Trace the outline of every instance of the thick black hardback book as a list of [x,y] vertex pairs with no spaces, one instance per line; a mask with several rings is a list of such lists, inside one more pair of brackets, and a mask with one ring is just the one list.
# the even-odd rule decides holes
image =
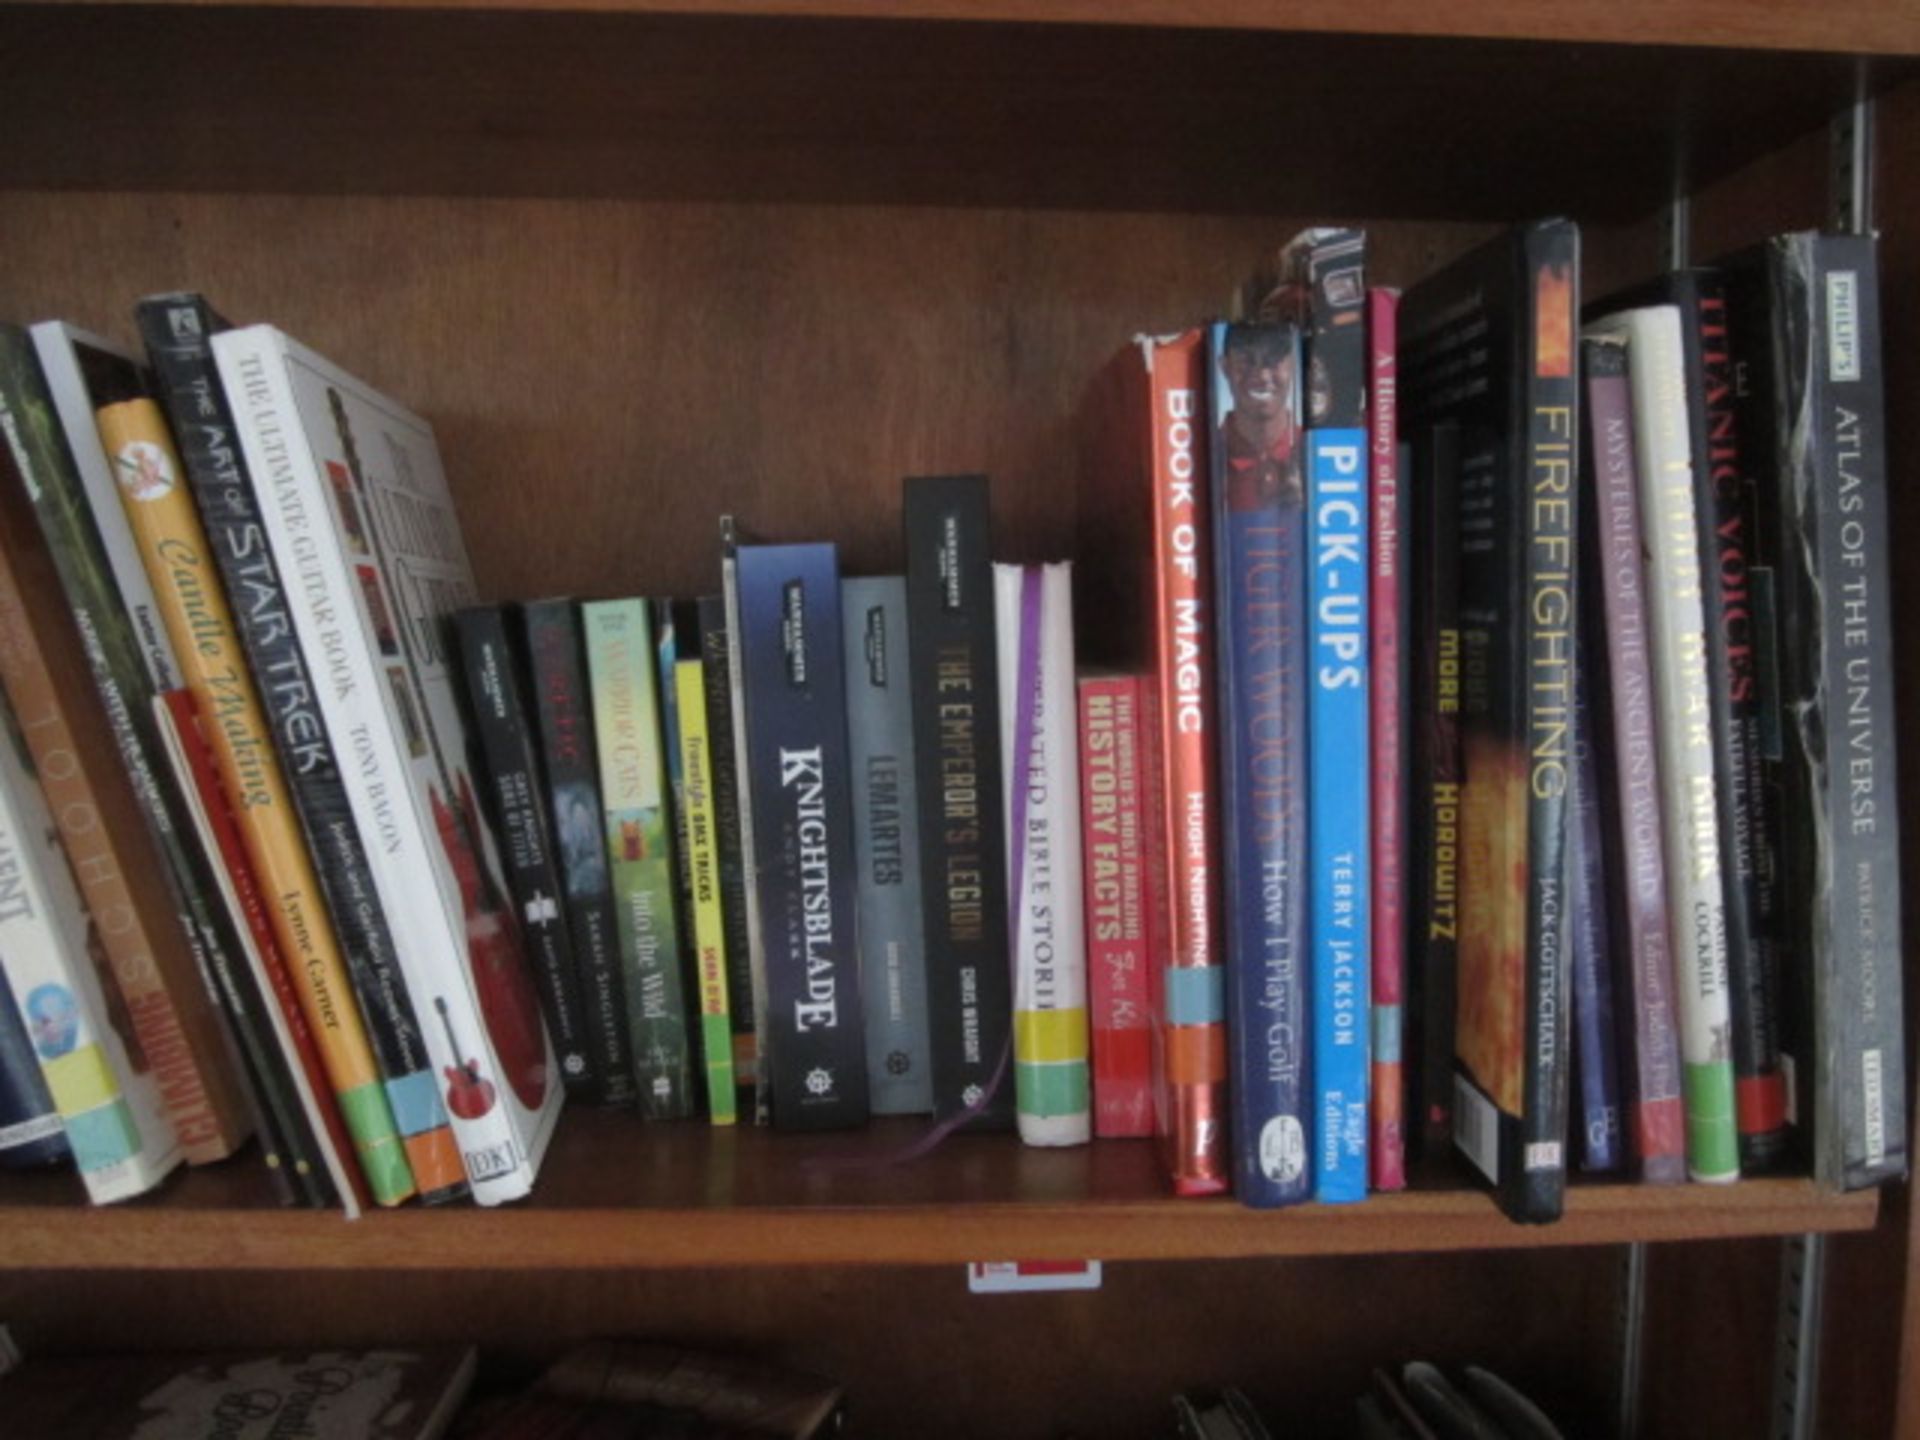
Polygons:
[[539,734],[545,800],[550,809],[552,849],[558,868],[579,987],[583,1036],[606,1103],[627,1104],[637,1097],[601,804],[593,722],[578,613],[573,601],[561,598],[526,602],[520,611],[526,675]]
[[737,548],[740,653],[745,687],[748,771],[753,813],[755,894],[764,953],[766,1052],[762,1058],[771,1092],[773,1125],[782,1129],[823,1129],[863,1124],[870,1115],[857,928],[856,866],[837,557],[831,544],[742,545]]
[[1012,1128],[1015,1106],[1011,1067],[1012,987],[1008,950],[1007,878],[988,480],[973,475],[911,478],[905,483],[904,506],[910,666],[920,823],[928,1000],[935,1115],[980,1128]]
[[1515,1219],[1538,1223],[1559,1217],[1565,1184],[1571,1042],[1565,891],[1572,747],[1576,465],[1578,432],[1577,335],[1580,236],[1571,221],[1551,220],[1515,227],[1406,293],[1401,309],[1403,422],[1417,438],[1449,419],[1460,426],[1461,740],[1463,774],[1454,1129],[1456,1143],[1494,1184],[1503,1209]]
[[748,1084],[754,1072],[750,1053],[755,1031],[751,961],[746,914],[748,899],[741,847],[740,799],[733,722],[733,702],[729,668],[730,638],[723,595],[711,595],[697,601],[712,773],[713,801],[719,857],[719,884],[727,959],[730,1021],[735,1040],[735,1073],[739,1084]]
[[1673,304],[1680,309],[1707,647],[1707,669],[1731,1007],[1740,1160],[1742,1171],[1767,1171],[1785,1156],[1788,1138],[1780,1041],[1776,941],[1769,924],[1778,914],[1777,864],[1762,848],[1772,833],[1767,822],[1767,790],[1761,778],[1763,720],[1753,591],[1754,477],[1750,448],[1762,438],[1745,436],[1735,390],[1735,365],[1742,352],[1729,311],[1726,278],[1714,268],[1697,267],[1668,274],[1595,308],[1609,313],[1631,305]]
[[1765,762],[1781,806],[1782,957],[1795,1001],[1782,1007],[1800,1125],[1807,1129],[1816,1178],[1853,1189],[1906,1175],[1908,1166],[1899,871],[1899,833],[1889,559],[1888,480],[1876,243],[1872,237],[1801,232],[1776,238],[1725,262],[1735,326],[1762,341],[1752,347],[1770,393],[1772,424],[1756,450],[1759,558],[1770,571],[1775,602],[1779,735]]
[[531,964],[542,1011],[568,1093],[597,1100],[604,1088],[587,1032],[571,929],[546,811],[547,801],[505,612],[498,606],[479,606],[457,612],[455,622],[479,768],[486,777],[485,801],[499,840],[525,952]]

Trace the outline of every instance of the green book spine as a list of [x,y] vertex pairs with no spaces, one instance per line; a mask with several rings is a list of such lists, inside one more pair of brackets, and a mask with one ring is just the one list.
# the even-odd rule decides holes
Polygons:
[[635,1069],[643,1113],[654,1119],[684,1118],[696,1112],[695,1089],[675,901],[678,891],[652,630],[643,600],[593,602],[582,607],[601,776],[602,799]]

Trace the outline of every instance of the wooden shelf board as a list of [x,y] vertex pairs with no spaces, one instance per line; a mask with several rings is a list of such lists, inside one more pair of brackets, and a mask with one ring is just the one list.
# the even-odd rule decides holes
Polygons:
[[1430,0],[1094,0],[346,0],[174,0],[163,8],[235,7],[278,9],[334,8],[403,10],[460,9],[503,14],[560,10],[703,16],[828,18],[1057,24],[1102,27],[1122,25],[1311,33],[1530,40],[1791,50],[1837,53],[1920,54],[1920,9],[1899,0],[1843,0],[1825,5],[1799,0],[1473,0],[1437,5]]
[[1731,1187],[1577,1186],[1561,1223],[1539,1228],[1507,1222],[1487,1195],[1450,1171],[1434,1187],[1357,1204],[1257,1213],[1229,1201],[1179,1201],[1166,1193],[1150,1143],[1111,1141],[1076,1151],[1033,1151],[1006,1137],[957,1137],[918,1161],[890,1160],[920,1133],[912,1122],[887,1122],[859,1134],[819,1138],[705,1130],[697,1126],[643,1127],[629,1116],[590,1111],[564,1120],[533,1201],[506,1208],[401,1209],[347,1222],[335,1214],[273,1208],[261,1167],[245,1159],[176,1177],[159,1194],[120,1208],[86,1210],[70,1176],[8,1177],[0,1187],[0,1268],[31,1270],[673,1269],[814,1265],[919,1265],[1015,1258],[1092,1258],[1128,1261],[1421,1252],[1686,1240],[1872,1228],[1879,1210],[1876,1193],[1825,1194],[1804,1178],[1752,1179]]

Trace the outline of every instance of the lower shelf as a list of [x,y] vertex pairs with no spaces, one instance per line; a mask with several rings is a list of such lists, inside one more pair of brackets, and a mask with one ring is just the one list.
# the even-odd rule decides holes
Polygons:
[[1003,1136],[957,1136],[919,1160],[894,1158],[922,1132],[917,1122],[886,1122],[854,1135],[809,1137],[688,1125],[646,1127],[629,1115],[578,1110],[563,1118],[532,1201],[501,1209],[411,1207],[346,1222],[337,1214],[276,1207],[261,1167],[248,1157],[176,1176],[154,1196],[105,1210],[86,1207],[72,1175],[0,1177],[0,1269],[139,1270],[690,1268],[809,1265],[913,1265],[1011,1259],[1171,1260],[1532,1248],[1872,1229],[1878,1216],[1878,1193],[1831,1194],[1803,1178],[1753,1178],[1728,1187],[1577,1184],[1560,1223],[1539,1228],[1512,1224],[1455,1170],[1429,1177],[1414,1190],[1354,1204],[1257,1213],[1229,1200],[1176,1200],[1167,1193],[1149,1142],[1105,1142],[1069,1151],[1036,1151]]

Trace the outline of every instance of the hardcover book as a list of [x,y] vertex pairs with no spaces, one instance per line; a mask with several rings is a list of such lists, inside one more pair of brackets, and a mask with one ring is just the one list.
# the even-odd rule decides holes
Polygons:
[[1002,750],[1014,964],[1014,1070],[1018,1131],[1027,1145],[1077,1145],[1092,1138],[1085,940],[1081,907],[1083,872],[1079,827],[1078,762],[1073,694],[1074,660],[1070,563],[994,566]]
[[1776,944],[1773,928],[1779,909],[1777,856],[1765,851],[1771,832],[1761,765],[1764,739],[1755,600],[1751,586],[1754,470],[1734,388],[1741,341],[1732,331],[1725,276],[1710,267],[1670,273],[1626,297],[1625,303],[1670,303],[1679,309],[1694,485],[1718,824],[1741,1167],[1749,1173],[1774,1168],[1787,1152],[1786,1085],[1781,1063]]
[[1143,678],[1137,675],[1092,675],[1079,680],[1083,855],[1095,1136],[1099,1138],[1147,1137],[1154,1134],[1150,983],[1154,920],[1148,886],[1148,822],[1143,752],[1153,737],[1144,715]]
[[90,1199],[97,1205],[123,1200],[155,1188],[184,1158],[161,1101],[157,1084],[123,1017],[111,1008],[118,998],[103,974],[96,927],[80,900],[26,752],[8,712],[0,706],[0,972],[27,1033]]
[[901,576],[843,580],[841,600],[855,844],[858,872],[857,896],[870,1103],[875,1114],[927,1114],[933,1109],[918,795],[911,700],[906,585]]
[[1009,1128],[1017,1110],[1012,1077],[1012,994],[996,633],[990,552],[989,486],[984,476],[915,477],[906,481],[904,505],[911,686],[920,828],[926,964],[935,1112],[945,1120],[963,1116],[975,1128]]
[[351,988],[345,965],[273,746],[269,726],[240,645],[216,566],[164,418],[150,398],[105,404],[96,415],[128,523],[153,586],[161,617],[176,650],[250,866],[262,893],[277,944],[321,1050],[327,1073],[376,1203],[396,1205],[417,1191]]
[[1370,443],[1369,632],[1371,931],[1371,1000],[1369,1111],[1369,1183],[1377,1191],[1405,1189],[1406,1081],[1403,1056],[1408,874],[1414,857],[1409,840],[1408,701],[1410,697],[1410,646],[1401,633],[1411,612],[1411,586],[1405,583],[1405,518],[1411,510],[1402,475],[1403,444],[1399,436],[1397,380],[1398,291],[1374,288],[1367,291],[1367,423]]
[[572,1095],[597,1096],[601,1087],[590,1055],[570,927],[560,899],[562,889],[528,717],[504,610],[494,605],[461,609],[453,618],[464,668],[465,686],[485,780],[488,814],[501,840],[508,882],[518,916],[523,943],[536,980],[549,1038],[558,1057],[563,1084]]
[[1401,306],[1403,419],[1416,436],[1443,421],[1458,425],[1462,659],[1460,924],[1454,1115],[1456,1144],[1492,1183],[1507,1214],[1535,1224],[1559,1217],[1565,1183],[1571,1040],[1564,892],[1571,752],[1575,448],[1579,432],[1575,356],[1579,263],[1579,232],[1569,221],[1549,220],[1511,229],[1406,293]]
[[1896,749],[1889,553],[1889,485],[1877,249],[1873,237],[1803,233],[1782,236],[1740,258],[1733,273],[1737,314],[1770,311],[1770,324],[1736,332],[1765,336],[1754,357],[1770,384],[1775,427],[1759,448],[1764,478],[1757,488],[1778,592],[1780,760],[1771,770],[1782,797],[1787,925],[1783,954],[1799,957],[1792,1049],[1802,1125],[1808,1127],[1816,1179],[1850,1189],[1908,1173]]
[[259,507],[236,443],[232,415],[212,358],[211,336],[229,326],[198,294],[173,294],[143,300],[136,314],[198,511],[233,610],[233,618],[271,726],[274,744],[347,965],[351,984],[416,1185],[429,1204],[465,1194],[465,1171],[438,1095],[420,1027],[401,978],[389,927],[375,894],[367,857],[352,821],[338,760],[317,709],[312,672],[294,634],[286,588],[262,531]]
[[1310,1101],[1312,1024],[1310,1005],[1307,838],[1308,728],[1307,532],[1298,330],[1289,324],[1213,326],[1213,514],[1220,641],[1218,654],[1223,881],[1234,1192],[1248,1206],[1280,1206],[1312,1199],[1315,1111]]
[[636,1078],[642,1112],[653,1119],[687,1118],[697,1109],[679,931],[677,874],[653,639],[645,600],[588,602],[582,614],[599,757],[603,834],[608,853]]
[[856,905],[855,862],[837,553],[831,544],[743,545],[737,551],[740,626],[736,633],[745,683],[748,758],[756,851],[754,890],[765,953],[765,1062],[772,1103],[772,1124],[783,1129],[824,1129],[862,1124],[869,1112]]
[[1680,313],[1669,305],[1626,310],[1590,325],[1587,334],[1626,340],[1649,613],[1649,648],[1661,786],[1671,942],[1674,946],[1690,1176],[1722,1184],[1739,1178],[1727,962],[1705,627]]
[[718,853],[713,804],[713,767],[702,660],[677,660],[674,677],[680,720],[683,823],[690,884],[688,926],[693,938],[700,1011],[700,1046],[705,1075],[709,1117],[715,1125],[732,1125],[737,1119],[725,928],[721,912]]
[[422,420],[269,326],[217,334],[214,348],[276,560],[307,602],[293,607],[296,632],[310,663],[321,669],[321,715],[353,778],[347,789],[417,1014],[428,1015],[428,1046],[476,1199],[488,1205],[529,1193],[558,1114],[562,1093],[489,832],[481,817],[446,642],[449,616],[478,597],[431,429]]
[[64,1128],[17,1007],[12,1002],[11,993],[0,993],[0,1169],[26,1169],[54,1165],[71,1157]]
[[1370,489],[1363,231],[1309,230],[1292,241],[1282,254],[1282,275],[1298,299],[1310,377],[1305,431],[1309,573],[1308,844],[1315,1198],[1324,1202],[1363,1199],[1368,1185],[1371,888],[1369,700]]
[[561,877],[580,988],[584,1030],[604,1103],[631,1104],[637,1093],[600,796],[597,751],[577,606],[568,599],[531,600],[520,607],[526,666],[538,724],[553,846]]
[[[1638,1176],[1649,1183],[1678,1183],[1686,1178],[1686,1143],[1665,858],[1637,473],[1626,346],[1619,340],[1591,339],[1582,342],[1586,411],[1580,528],[1588,583],[1582,586],[1582,622],[1594,640],[1596,664],[1586,669],[1597,771],[1601,777],[1603,868],[1610,880],[1608,926],[1616,958],[1630,1147]],[[1597,663],[1600,637],[1605,645],[1605,663]]]
[[1156,1115],[1175,1189],[1186,1196],[1218,1193],[1228,1187],[1224,967],[1220,962],[1214,670],[1216,629],[1205,396],[1206,335],[1198,329],[1167,337],[1140,337],[1117,357],[1095,392],[1086,425],[1089,446],[1082,469],[1077,548],[1084,587],[1077,609],[1103,619],[1088,631],[1092,662],[1144,668],[1152,684],[1148,702],[1157,729],[1147,757],[1156,781],[1149,793],[1161,871],[1150,883],[1166,902],[1166,938],[1156,942]]
[[[0,325],[0,420],[19,479],[0,488],[0,539],[22,600],[71,722],[83,728],[104,716],[158,866],[126,866],[122,872],[139,898],[142,881],[154,882],[167,899],[153,933],[166,935],[164,914],[170,909],[183,944],[214,1002],[251,1105],[266,1156],[284,1202],[319,1199],[300,1179],[318,1157],[299,1153],[304,1121],[268,1017],[274,1002],[251,976],[236,939],[245,919],[224,909],[214,877],[220,858],[201,846],[182,809],[186,777],[173,771],[161,738],[147,658],[114,583],[105,549],[27,332]],[[157,938],[151,956],[182,1006],[198,982],[181,958],[182,949]],[[91,679],[94,703],[72,673],[82,662]],[[121,822],[113,828],[131,839],[136,828]],[[103,753],[95,738],[86,753]]]
[[712,773],[712,786],[721,916],[724,927],[731,1029],[734,1037],[734,1071],[737,1085],[749,1082],[753,1074],[755,1025],[751,958],[748,936],[749,903],[742,857],[740,772],[736,755],[731,646],[724,595],[711,595],[697,601]]

